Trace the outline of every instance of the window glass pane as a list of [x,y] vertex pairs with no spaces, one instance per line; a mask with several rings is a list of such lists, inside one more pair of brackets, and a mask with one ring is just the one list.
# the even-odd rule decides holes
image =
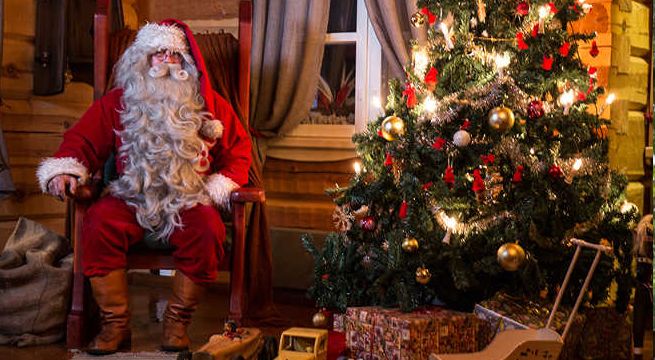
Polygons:
[[308,118],[301,122],[304,124],[355,125],[355,84],[356,44],[334,44],[325,46],[324,54],[317,92]]
[[332,0],[330,4],[330,12],[327,33],[348,32],[356,32],[357,8],[357,0]]

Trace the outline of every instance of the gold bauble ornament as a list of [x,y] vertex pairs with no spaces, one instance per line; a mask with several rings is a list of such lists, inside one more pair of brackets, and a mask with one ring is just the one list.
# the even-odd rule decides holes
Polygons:
[[514,124],[515,120],[515,116],[511,109],[501,106],[491,110],[488,116],[488,122],[491,128],[495,130],[503,132],[508,130],[512,128]]
[[327,318],[323,312],[324,311],[318,311],[318,312],[314,314],[312,318],[312,322],[315,327],[325,327],[327,324]]
[[395,115],[391,115],[384,119],[381,125],[381,132],[383,137],[388,141],[394,141],[400,136],[404,135],[405,131],[405,125],[403,120]]
[[515,243],[506,243],[499,247],[497,254],[497,260],[501,267],[507,271],[515,271],[519,269],[524,263],[526,259],[526,254],[523,248],[519,245]]
[[430,270],[424,267],[418,267],[416,271],[416,281],[421,284],[425,285],[430,282],[431,276]]
[[419,244],[418,240],[412,237],[408,237],[406,238],[405,238],[401,245],[403,250],[407,252],[413,252],[417,250],[419,246]]
[[410,21],[414,27],[419,28],[423,26],[425,24],[426,20],[426,16],[422,13],[420,11],[415,13],[414,13],[411,17]]

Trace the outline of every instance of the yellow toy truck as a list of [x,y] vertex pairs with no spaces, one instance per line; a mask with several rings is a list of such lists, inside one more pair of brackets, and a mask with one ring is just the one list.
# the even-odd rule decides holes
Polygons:
[[327,348],[328,334],[327,330],[321,329],[292,327],[283,332],[280,339],[278,355],[275,360],[327,360]]

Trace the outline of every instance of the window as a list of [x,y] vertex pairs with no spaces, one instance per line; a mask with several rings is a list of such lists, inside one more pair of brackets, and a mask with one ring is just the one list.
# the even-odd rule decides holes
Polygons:
[[319,83],[309,116],[301,124],[285,137],[271,141],[267,156],[284,159],[304,161],[334,161],[352,158],[356,155],[351,138],[353,134],[364,130],[368,121],[378,116],[382,111],[380,104],[381,82],[381,48],[368,17],[364,0],[331,0],[329,19]]

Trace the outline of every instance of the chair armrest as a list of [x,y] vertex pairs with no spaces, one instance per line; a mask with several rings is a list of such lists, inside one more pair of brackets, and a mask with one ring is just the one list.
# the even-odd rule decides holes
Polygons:
[[242,187],[235,190],[231,193],[231,201],[234,203],[258,202],[261,203],[265,202],[265,193],[262,188],[252,187]]
[[101,191],[101,187],[99,182],[93,181],[89,184],[87,184],[78,186],[75,194],[70,194],[67,188],[67,195],[71,198],[77,203],[89,203],[93,201],[99,197]]

